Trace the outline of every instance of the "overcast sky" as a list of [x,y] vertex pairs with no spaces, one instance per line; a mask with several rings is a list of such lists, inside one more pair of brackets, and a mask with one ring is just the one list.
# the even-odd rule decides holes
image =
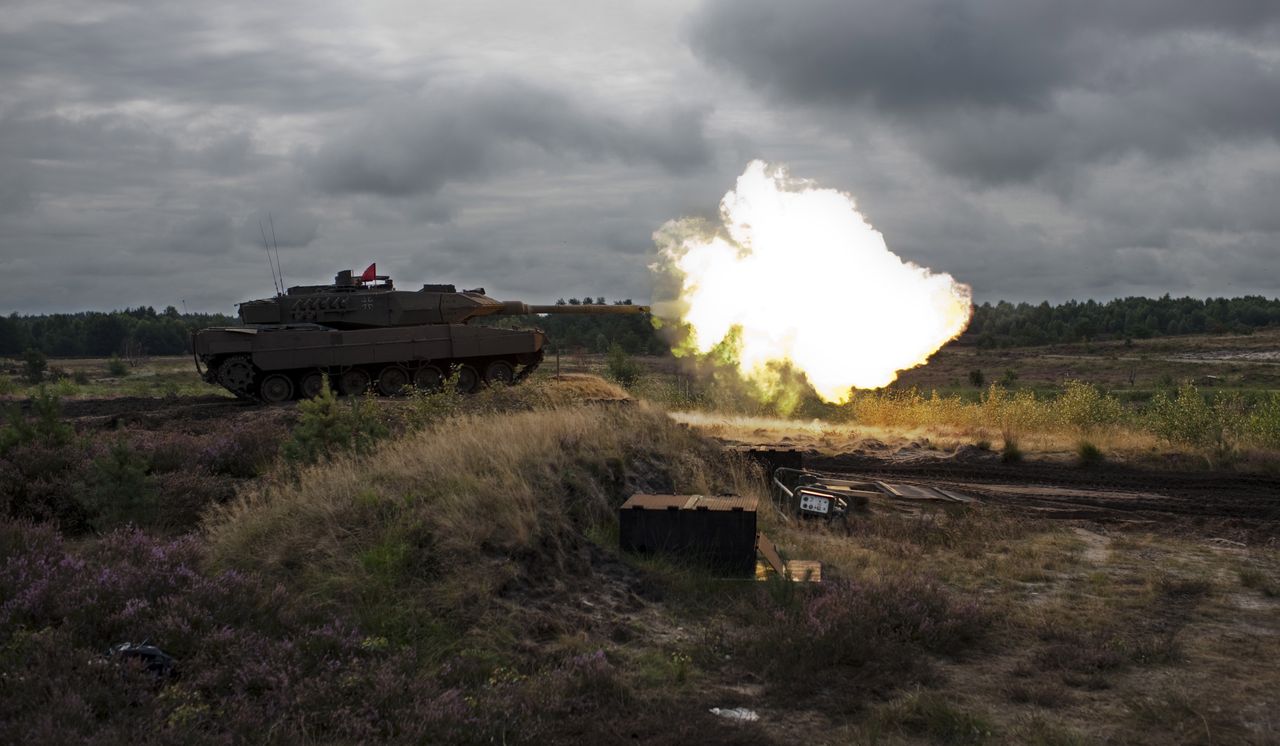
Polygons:
[[38,312],[167,305],[233,313],[233,303],[273,292],[258,221],[271,214],[288,283],[314,283],[375,260],[405,288],[432,281],[486,287],[494,296],[538,302],[585,294],[648,299],[653,231],[671,217],[714,214],[719,200],[753,157],[788,165],[793,174],[850,192],[895,253],[970,283],[979,301],[1163,295],[1280,295],[1280,3],[1270,0],[739,0],[546,3],[463,1],[129,3],[8,1],[0,14],[0,270],[5,282],[0,311]]

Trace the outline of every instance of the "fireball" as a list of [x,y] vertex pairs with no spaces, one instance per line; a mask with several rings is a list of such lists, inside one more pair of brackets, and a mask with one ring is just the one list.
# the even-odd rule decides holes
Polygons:
[[948,276],[900,259],[887,248],[884,238],[858,211],[851,195],[790,178],[784,169],[753,160],[721,202],[719,226],[691,218],[668,222],[655,235],[660,259],[653,269],[676,277],[677,298],[654,305],[658,316],[686,332],[675,353],[701,355],[727,351],[741,376],[769,388],[778,382],[780,369],[800,371],[823,401],[840,404],[849,400],[854,389],[877,389],[892,383],[900,372],[925,363],[934,352],[965,329],[972,313],[971,289]]

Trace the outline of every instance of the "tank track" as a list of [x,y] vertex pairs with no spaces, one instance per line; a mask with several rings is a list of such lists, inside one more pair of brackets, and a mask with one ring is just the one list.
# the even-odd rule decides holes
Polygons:
[[514,356],[430,361],[408,361],[396,363],[323,369],[312,368],[272,371],[264,371],[254,365],[249,355],[232,355],[209,363],[200,373],[205,382],[220,385],[240,399],[271,404],[312,397],[319,394],[326,375],[331,389],[339,396],[354,396],[372,392],[380,396],[394,396],[406,394],[416,388],[429,390],[438,387],[451,377],[456,377],[455,385],[462,393],[473,393],[489,385],[516,385],[527,379],[540,365],[540,360],[525,364],[519,363]]

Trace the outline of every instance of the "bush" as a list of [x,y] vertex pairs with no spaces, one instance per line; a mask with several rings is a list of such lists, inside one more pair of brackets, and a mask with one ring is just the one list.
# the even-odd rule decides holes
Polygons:
[[409,395],[415,425],[421,426],[453,416],[462,411],[467,396],[457,390],[457,374],[455,373],[442,382],[441,386],[433,390],[422,389],[415,387]]
[[100,531],[127,523],[147,524],[154,523],[157,517],[156,489],[148,475],[149,465],[146,459],[122,439],[111,444],[106,454],[94,460],[90,471],[88,507],[93,514],[92,524]]
[[341,402],[335,397],[326,381],[318,397],[298,402],[300,417],[290,440],[284,444],[283,453],[288,460],[301,463],[312,463],[340,452],[349,452],[361,455],[371,452],[374,444],[388,435],[389,431],[378,417],[375,405],[358,397],[350,397]]
[[1270,448],[1280,448],[1280,393],[1273,392],[1256,405],[1248,420],[1246,427],[1249,437],[1258,445]]
[[982,370],[978,369],[973,369],[968,374],[968,379],[971,385],[978,388],[982,388],[985,383],[985,377]]
[[1115,397],[1102,393],[1095,385],[1073,380],[1065,382],[1064,392],[1053,402],[1053,408],[1056,418],[1068,424],[1079,433],[1088,434],[1117,425],[1124,420],[1124,407]]
[[47,366],[47,359],[43,352],[34,348],[28,348],[24,353],[24,376],[29,383],[36,384],[42,382]]
[[108,374],[114,377],[123,377],[128,375],[130,371],[127,363],[117,355],[112,355],[107,362],[107,370]]
[[1017,438],[1010,433],[1005,433],[1004,442],[1001,452],[1001,460],[1005,463],[1016,463],[1021,462],[1023,458],[1023,454],[1018,445]]
[[640,379],[642,372],[642,367],[629,357],[621,345],[614,343],[609,349],[606,360],[606,370],[608,377],[623,386],[630,386],[634,384]]
[[1095,445],[1088,441],[1081,441],[1076,448],[1080,466],[1091,466],[1101,463],[1104,459],[1102,451]]
[[62,420],[60,399],[55,395],[50,394],[42,387],[31,403],[32,419],[27,419],[16,404],[7,408],[5,414],[5,424],[0,430],[0,455],[5,455],[14,447],[38,443],[51,447],[59,447],[69,445],[75,437],[75,430]]
[[89,529],[89,512],[83,501],[85,474],[90,462],[84,449],[49,445],[36,442],[13,447],[0,460],[0,507],[6,516],[53,522],[69,533],[84,531]]
[[1178,389],[1175,397],[1171,398],[1162,392],[1154,396],[1148,413],[1152,429],[1158,435],[1171,443],[1224,450],[1238,437],[1248,421],[1245,415],[1243,402],[1237,394],[1217,393],[1210,404],[1193,384],[1187,383]]

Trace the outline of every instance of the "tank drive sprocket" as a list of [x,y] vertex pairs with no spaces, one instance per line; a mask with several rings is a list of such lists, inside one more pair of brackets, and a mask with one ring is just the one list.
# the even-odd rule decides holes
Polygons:
[[218,382],[231,392],[242,398],[252,398],[254,394],[252,389],[256,374],[255,366],[247,356],[233,356],[225,359],[218,367],[217,372]]

